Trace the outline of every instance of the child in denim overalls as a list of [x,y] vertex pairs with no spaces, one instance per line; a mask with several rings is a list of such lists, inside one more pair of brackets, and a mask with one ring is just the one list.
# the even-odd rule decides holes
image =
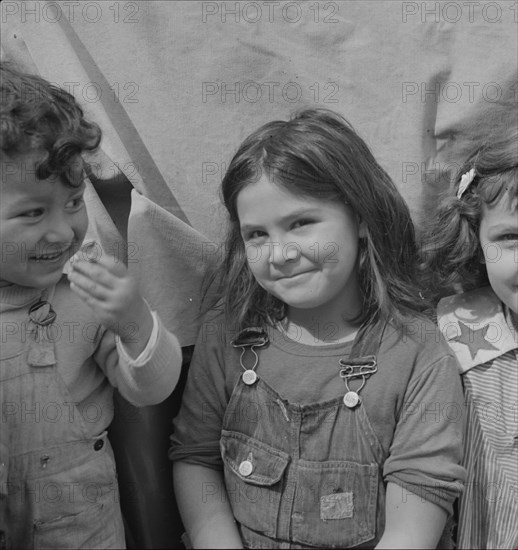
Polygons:
[[376,162],[366,145],[343,118],[328,110],[304,110],[288,122],[278,121],[264,125],[244,141],[230,164],[222,184],[224,202],[230,214],[230,229],[220,281],[222,307],[215,308],[202,325],[172,443],[175,491],[188,537],[193,547],[223,547],[292,548],[377,546],[396,548],[435,547],[462,485],[462,393],[455,358],[419,309],[427,307],[416,285],[414,229],[407,207],[386,172]]
[[[177,339],[165,329],[156,315],[150,311],[123,263],[96,250],[79,250],[87,228],[88,220],[83,195],[85,190],[84,167],[81,154],[95,149],[100,141],[99,127],[86,121],[72,96],[37,76],[26,75],[3,63],[0,68],[2,169],[0,215],[0,238],[2,250],[0,281],[0,318],[2,334],[0,365],[0,540],[2,548],[122,548],[125,544],[114,459],[106,431],[113,417],[113,385],[134,405],[156,404],[168,396],[177,382],[181,365],[181,351]],[[62,273],[66,262],[77,252],[68,277]]]
[[[427,265],[435,279],[430,286],[439,296],[446,296],[438,304],[437,314],[440,326],[458,358],[468,407],[465,442],[466,489],[460,500],[458,535],[458,548],[518,548],[518,217],[518,133],[515,122],[514,127],[500,130],[485,144],[468,157],[453,188],[438,208],[437,217],[425,248]],[[465,293],[454,294],[457,284]]]

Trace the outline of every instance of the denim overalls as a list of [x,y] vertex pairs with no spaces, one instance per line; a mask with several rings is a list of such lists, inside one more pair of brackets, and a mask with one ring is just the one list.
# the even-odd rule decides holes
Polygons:
[[[382,476],[382,469],[386,456],[371,426],[361,399],[360,388],[369,375],[347,380],[347,386],[337,373],[337,384],[343,385],[347,399],[339,398],[307,405],[290,404],[261,378],[259,359],[254,350],[267,342],[266,334],[245,338],[242,332],[232,345],[242,349],[241,364],[245,370],[235,386],[223,420],[221,443],[226,489],[245,547],[266,548],[349,547],[357,546],[374,547],[383,534],[385,515],[385,488]],[[376,364],[376,357],[386,322],[380,321],[372,327],[362,327],[353,344],[350,357],[342,364],[345,370],[355,363],[357,371]],[[369,371],[375,376],[375,368]]]
[[0,428],[0,519],[1,545],[10,549],[53,548],[120,548],[125,546],[113,453],[105,432],[94,438],[88,437],[85,423],[57,369],[57,349],[45,337],[44,319],[38,328],[38,338],[29,337],[24,341],[3,346],[0,367],[1,423]]

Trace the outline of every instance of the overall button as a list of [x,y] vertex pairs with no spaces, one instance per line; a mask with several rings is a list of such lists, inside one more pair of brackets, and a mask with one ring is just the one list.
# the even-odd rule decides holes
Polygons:
[[248,385],[252,385],[256,382],[257,378],[257,375],[254,370],[248,369],[242,374],[242,379],[245,384]]
[[245,460],[240,463],[238,470],[241,475],[245,477],[246,477],[252,474],[254,467],[253,469],[253,464],[249,460]]
[[349,391],[344,395],[343,400],[344,404],[349,408],[354,408],[359,404],[360,400],[360,398],[356,392],[352,391]]
[[94,447],[93,445],[95,451],[98,451],[102,449],[104,445],[104,440],[100,439],[94,443]]

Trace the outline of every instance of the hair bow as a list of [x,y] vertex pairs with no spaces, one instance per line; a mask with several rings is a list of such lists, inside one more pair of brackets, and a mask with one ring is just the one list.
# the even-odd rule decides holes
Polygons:
[[460,199],[472,182],[475,177],[475,169],[473,168],[469,170],[469,171],[462,175],[461,179],[457,193],[457,198]]

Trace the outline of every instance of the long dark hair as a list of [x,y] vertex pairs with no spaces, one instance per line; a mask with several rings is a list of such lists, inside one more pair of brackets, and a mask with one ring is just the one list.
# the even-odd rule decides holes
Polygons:
[[[479,234],[482,204],[495,204],[506,194],[511,201],[518,199],[518,127],[501,128],[482,145],[478,146],[466,159],[448,190],[439,203],[436,213],[424,234],[421,252],[422,260],[421,269],[433,301],[437,301],[442,297],[460,291],[467,291],[489,284],[486,267],[482,261],[483,253],[480,245]],[[457,195],[461,176],[472,169],[476,172],[473,181],[459,199]]]
[[223,200],[230,217],[230,225],[227,237],[225,256],[216,274],[219,285],[218,296],[225,309],[228,320],[240,327],[271,324],[284,318],[286,314],[285,304],[265,291],[256,281],[248,267],[245,249],[241,235],[236,203],[237,198],[242,189],[265,174],[271,181],[295,193],[321,200],[341,201],[348,204],[365,225],[367,235],[360,240],[357,270],[362,296],[363,306],[359,321],[375,320],[380,313],[402,323],[406,315],[425,309],[416,281],[417,260],[414,227],[406,204],[389,176],[377,162],[366,144],[342,116],[328,109],[307,109],[297,113],[288,121],[274,121],[266,124],[247,137],[234,156],[222,181]]

